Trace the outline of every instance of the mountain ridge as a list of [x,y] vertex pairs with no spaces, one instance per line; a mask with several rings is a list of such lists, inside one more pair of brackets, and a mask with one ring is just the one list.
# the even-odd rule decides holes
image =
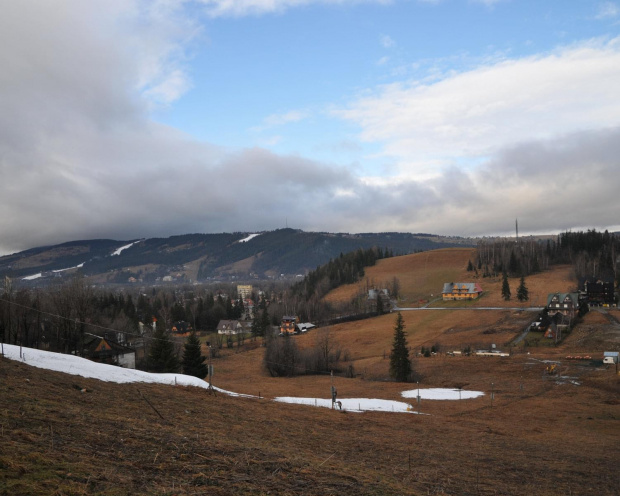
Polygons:
[[265,280],[285,276],[303,275],[343,253],[377,246],[394,254],[404,254],[433,249],[462,246],[475,246],[475,239],[442,236],[425,233],[344,233],[310,232],[289,228],[271,231],[204,234],[195,233],[167,237],[124,240],[100,239],[71,241],[64,243],[33,248],[17,253],[0,257],[0,277],[5,276],[35,285],[44,284],[46,280],[69,276],[78,270],[100,283],[127,283],[130,279],[157,282],[165,278],[184,282],[207,281],[215,279],[228,280],[258,279]]

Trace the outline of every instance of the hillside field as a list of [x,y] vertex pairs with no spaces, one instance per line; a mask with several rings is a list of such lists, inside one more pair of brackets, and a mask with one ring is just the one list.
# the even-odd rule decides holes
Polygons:
[[390,287],[395,276],[399,280],[400,286],[398,303],[400,307],[416,307],[432,301],[431,306],[463,306],[461,302],[441,302],[441,293],[444,283],[453,282],[479,282],[484,293],[477,301],[465,303],[466,306],[495,306],[506,307],[545,306],[547,294],[553,292],[565,292],[577,290],[577,282],[570,266],[556,266],[549,270],[526,277],[525,281],[530,294],[530,301],[522,304],[515,298],[520,278],[509,278],[512,296],[510,301],[504,301],[501,295],[502,276],[495,278],[485,278],[467,270],[468,261],[474,261],[476,250],[471,248],[448,248],[379,260],[375,266],[365,269],[364,280],[354,284],[342,286],[330,292],[326,297],[327,301],[335,303],[349,301],[358,294],[367,294],[366,287]]

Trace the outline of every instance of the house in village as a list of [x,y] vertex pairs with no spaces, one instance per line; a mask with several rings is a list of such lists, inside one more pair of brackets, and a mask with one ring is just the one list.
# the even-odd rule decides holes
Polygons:
[[283,316],[281,321],[280,328],[280,335],[292,335],[298,333],[297,325],[298,321],[298,317],[294,316]]
[[548,315],[551,317],[559,313],[571,319],[575,317],[579,309],[579,293],[553,293],[548,295],[547,304]]
[[370,311],[377,309],[377,301],[380,299],[382,304],[382,308],[386,311],[391,308],[391,304],[389,291],[387,288],[375,289],[368,289],[367,306]]
[[583,288],[580,292],[580,298],[588,303],[589,306],[613,306],[615,302],[614,285],[613,278],[607,281],[594,278],[590,278],[584,280],[580,286]]
[[86,358],[96,362],[114,365],[127,368],[135,369],[136,359],[136,354],[135,349],[122,345],[107,335],[103,336],[104,337],[91,334],[85,335],[84,350],[84,354]]
[[298,316],[284,316],[281,321],[279,329],[279,333],[281,336],[305,333],[312,329],[316,328],[316,325],[309,322],[304,323],[300,323]]
[[172,326],[171,330],[174,335],[181,336],[187,336],[194,330],[191,324],[185,321],[177,321]]
[[478,283],[466,282],[459,282],[455,283],[451,282],[449,283],[445,283],[443,288],[442,295],[444,301],[455,300],[470,300],[477,299],[482,293],[482,289]]
[[233,335],[249,333],[251,332],[251,322],[242,321],[236,320],[220,320],[218,324],[217,329],[218,334],[227,335]]

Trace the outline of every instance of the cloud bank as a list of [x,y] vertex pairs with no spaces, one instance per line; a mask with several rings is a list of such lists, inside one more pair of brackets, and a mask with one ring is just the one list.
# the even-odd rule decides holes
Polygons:
[[[357,166],[336,166],[295,156],[281,156],[260,148],[229,150],[197,139],[151,120],[152,108],[175,103],[192,85],[187,66],[193,42],[202,35],[202,26],[178,2],[105,1],[89,3],[70,0],[52,4],[24,0],[3,6],[0,29],[0,254],[75,239],[102,238],[128,239],[195,232],[256,231],[289,225],[309,230],[362,232],[390,230],[468,235],[510,231],[517,216],[524,231],[554,231],[575,226],[614,226],[620,209],[620,102],[620,52],[618,40],[594,41],[522,60],[506,60],[429,82],[407,82],[371,89],[335,116],[360,127],[360,139],[382,145],[384,155],[398,164],[398,174],[390,177],[361,177]],[[307,2],[209,2],[214,9],[244,6],[294,6]],[[302,114],[289,114],[268,119],[269,126],[303,119]]]

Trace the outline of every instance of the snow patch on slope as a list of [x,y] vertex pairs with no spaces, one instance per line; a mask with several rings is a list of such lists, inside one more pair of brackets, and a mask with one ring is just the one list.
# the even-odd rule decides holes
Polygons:
[[417,398],[419,393],[421,399],[428,400],[448,400],[471,399],[480,397],[484,395],[484,393],[479,391],[469,391],[456,389],[436,388],[429,388],[425,389],[416,389],[402,392],[401,395],[406,398]]
[[256,234],[251,234],[245,238],[238,241],[239,243],[243,243],[248,242],[254,238],[260,235],[262,233],[254,233]]
[[[23,348],[20,356],[20,346],[3,344],[5,357],[14,360],[20,360],[29,365],[40,368],[108,382],[125,383],[154,383],[170,385],[193,386],[208,389],[209,383],[196,377],[172,373],[158,374],[132,369],[123,368],[111,365],[98,363],[76,356],[51,352],[29,348]],[[254,396],[231,392],[214,387],[216,391],[233,396],[253,398]]]
[[113,256],[117,256],[121,254],[121,252],[129,248],[140,241],[142,240],[139,240],[123,246],[122,246],[116,250],[110,255]]

